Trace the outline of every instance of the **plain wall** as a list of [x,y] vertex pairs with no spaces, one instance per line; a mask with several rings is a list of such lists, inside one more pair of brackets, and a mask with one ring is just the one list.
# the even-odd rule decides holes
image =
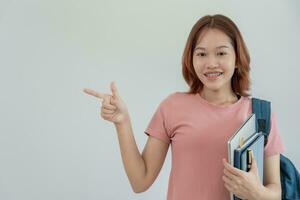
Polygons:
[[144,132],[159,103],[173,91],[186,91],[188,88],[181,75],[181,58],[184,46],[191,28],[198,19],[207,14],[223,14],[229,16],[238,26],[250,51],[251,65],[252,95],[270,100],[277,116],[280,133],[286,148],[285,154],[292,159],[299,170],[300,162],[299,146],[300,132],[298,121],[300,92],[299,76],[300,72],[299,58],[300,34],[300,4],[298,0],[233,1],[169,1],[137,1],[31,0],[0,0],[0,121],[0,200],[51,200],[80,199],[97,200],[138,199],[142,200],[165,199],[170,170],[171,153],[170,149],[160,174],[150,189],[140,194],[135,194],[131,188],[122,163],[118,141],[114,126],[100,117],[100,101],[83,93],[82,88],[92,88],[102,92],[110,93],[110,81],[115,80],[119,91],[129,110],[136,141],[141,152],[147,139]]

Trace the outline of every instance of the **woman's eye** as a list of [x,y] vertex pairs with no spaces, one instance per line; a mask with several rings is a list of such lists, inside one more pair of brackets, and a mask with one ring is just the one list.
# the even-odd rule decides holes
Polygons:
[[216,55],[220,55],[223,56],[227,54],[226,52],[220,52]]
[[197,57],[198,56],[202,57],[206,55],[205,53],[197,53]]

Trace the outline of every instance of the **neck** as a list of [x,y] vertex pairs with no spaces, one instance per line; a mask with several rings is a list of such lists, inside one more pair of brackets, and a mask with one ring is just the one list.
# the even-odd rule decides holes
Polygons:
[[224,92],[208,90],[203,90],[200,92],[200,96],[204,99],[210,103],[217,105],[226,105],[230,104],[235,103],[238,99],[237,95],[231,90],[231,91],[226,93]]

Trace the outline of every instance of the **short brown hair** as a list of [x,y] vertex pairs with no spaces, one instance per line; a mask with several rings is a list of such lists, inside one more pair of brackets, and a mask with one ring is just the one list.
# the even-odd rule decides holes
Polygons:
[[203,83],[199,79],[194,69],[192,60],[194,51],[198,37],[204,30],[209,29],[216,29],[220,30],[226,34],[230,38],[233,45],[236,56],[236,68],[232,77],[231,82],[233,92],[242,96],[251,96],[248,92],[251,82],[249,74],[250,68],[250,57],[248,51],[241,34],[238,28],[233,21],[229,18],[223,15],[218,14],[216,15],[207,15],[199,19],[193,27],[190,33],[186,43],[182,58],[182,70],[183,76],[190,88],[188,93],[197,93],[201,91],[203,87]]

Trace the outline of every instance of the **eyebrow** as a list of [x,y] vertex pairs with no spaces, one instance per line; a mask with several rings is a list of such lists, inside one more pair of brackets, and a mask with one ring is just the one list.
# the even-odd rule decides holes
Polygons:
[[[225,45],[222,45],[215,48],[216,49],[225,48],[229,48],[229,47]],[[195,49],[195,50],[199,49],[204,50],[206,49],[203,47],[198,47],[196,48]]]

